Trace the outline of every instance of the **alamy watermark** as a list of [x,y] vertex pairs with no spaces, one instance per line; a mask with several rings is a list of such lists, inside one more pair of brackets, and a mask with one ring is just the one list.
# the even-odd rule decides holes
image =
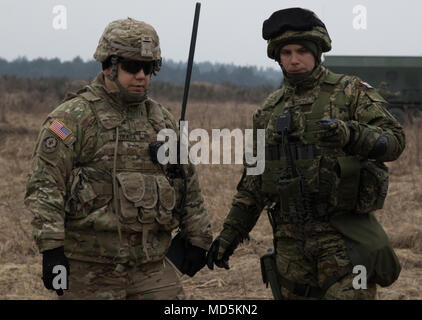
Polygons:
[[52,27],[56,30],[66,30],[67,28],[67,10],[66,6],[62,5],[57,5],[53,7],[52,12],[54,16],[52,22]]
[[357,274],[353,279],[352,285],[355,290],[366,289],[367,289],[367,270],[365,266],[363,265],[355,265],[352,271],[354,273],[352,274]]
[[[211,134],[211,144],[208,132],[204,129],[195,129],[188,133],[188,121],[181,121],[179,134],[181,137],[179,146],[180,164],[186,164],[191,163],[195,165],[200,164],[210,164],[210,144],[212,152],[211,159],[211,164],[220,164],[221,158],[220,150],[222,138],[222,154],[223,164],[232,164],[232,137],[235,141],[234,164],[242,164],[243,160],[247,163],[246,175],[259,175],[263,173],[265,169],[265,129],[256,129],[256,156],[254,156],[253,147],[253,129],[245,129],[245,134],[239,129],[235,129],[231,131],[228,129],[212,129]],[[163,145],[159,149],[157,155],[158,162],[164,165],[169,163],[174,164],[178,163],[177,154],[178,140],[177,133],[171,129],[162,129],[157,136],[157,141],[163,141]],[[189,142],[196,142],[189,148],[188,149]]]
[[55,290],[67,290],[68,288],[68,276],[66,267],[62,265],[55,265],[52,270],[53,274],[58,274],[53,278],[52,285]]
[[367,28],[367,8],[363,5],[357,5],[353,7],[353,13],[355,16],[352,23],[355,30],[366,30]]

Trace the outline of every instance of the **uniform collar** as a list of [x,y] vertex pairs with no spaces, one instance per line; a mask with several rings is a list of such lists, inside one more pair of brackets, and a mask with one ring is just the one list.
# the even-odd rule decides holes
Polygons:
[[294,89],[295,91],[303,89],[305,90],[315,88],[313,87],[317,86],[320,81],[328,72],[328,71],[324,66],[320,65],[314,69],[311,73],[302,80],[298,80],[289,79],[289,77],[285,75],[284,80],[284,84],[286,87],[286,89]]
[[112,105],[114,107],[119,110],[125,110],[129,107],[137,106],[145,101],[130,104],[122,102],[122,98],[121,93],[119,89],[111,90],[106,87],[104,78],[105,78],[104,72],[100,72],[92,82],[91,85],[98,95],[108,100]]

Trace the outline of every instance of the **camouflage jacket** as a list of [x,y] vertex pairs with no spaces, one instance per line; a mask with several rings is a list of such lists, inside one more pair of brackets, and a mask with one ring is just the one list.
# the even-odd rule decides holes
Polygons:
[[[276,132],[276,117],[289,108],[293,119],[293,131],[290,135],[295,136],[304,150],[303,146],[313,145],[315,155],[296,162],[299,172],[306,178],[308,190],[321,205],[322,211],[333,214],[339,211],[346,212],[368,212],[381,207],[386,194],[387,170],[383,162],[396,160],[405,148],[405,137],[402,127],[387,110],[387,103],[371,86],[354,76],[334,74],[321,65],[300,85],[295,86],[286,79],[284,86],[270,95],[262,107],[253,114],[253,129],[266,129],[265,140],[266,149],[271,146],[279,147],[280,137]],[[225,220],[221,236],[226,244],[247,238],[266,204],[279,201],[280,197],[285,199],[297,196],[297,187],[292,193],[286,188],[282,189],[279,184],[290,180],[282,180],[283,176],[289,169],[285,159],[277,153],[277,159],[269,159],[266,151],[265,172],[261,175],[247,175],[245,170],[233,199],[232,208]],[[353,130],[354,134],[350,143],[342,149],[329,149],[320,147],[313,131],[318,129],[315,122],[323,118],[337,118],[346,122]],[[388,151],[381,157],[374,160],[368,160],[368,155],[381,134],[388,138]],[[375,191],[377,182],[371,179],[379,173],[383,180],[379,182],[380,186]],[[376,192],[381,194],[379,198],[371,196]],[[356,195],[350,198],[350,194]]]
[[148,98],[142,103],[132,106],[122,106],[117,93],[106,90],[102,72],[90,85],[68,98],[48,116],[42,127],[35,146],[32,168],[24,201],[33,214],[33,233],[40,252],[64,245],[67,256],[75,259],[105,263],[134,261],[140,263],[162,259],[166,253],[171,241],[171,231],[179,227],[182,233],[193,245],[207,249],[212,241],[210,222],[204,206],[197,175],[193,165],[183,165],[187,178],[187,189],[185,209],[181,215],[176,217],[171,211],[181,200],[183,181],[172,173],[169,166],[161,166],[150,161],[149,144],[157,139],[157,133],[166,127],[177,131],[177,125],[170,113],[158,103]]

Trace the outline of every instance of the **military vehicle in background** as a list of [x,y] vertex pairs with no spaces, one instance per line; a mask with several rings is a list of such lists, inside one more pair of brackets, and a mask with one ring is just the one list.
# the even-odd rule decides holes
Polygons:
[[401,124],[412,123],[415,118],[422,115],[422,57],[396,56],[342,56],[326,55],[323,64],[334,72],[355,75],[359,77],[370,85],[376,88],[385,99],[389,102],[390,106],[389,110],[397,119]]

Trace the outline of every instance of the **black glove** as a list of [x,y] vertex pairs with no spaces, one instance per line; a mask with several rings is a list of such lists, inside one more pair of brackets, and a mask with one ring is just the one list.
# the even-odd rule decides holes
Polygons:
[[[221,243],[220,237],[217,237],[213,242],[208,252],[207,257],[207,265],[209,269],[213,270],[214,268],[214,263],[217,267],[221,268],[230,269],[229,264],[229,259],[230,255],[234,252],[234,249],[226,249],[222,254],[222,256],[220,251],[223,251],[223,248],[220,248],[220,241]],[[221,257],[219,260],[219,253],[220,252]]]
[[188,243],[187,244],[185,254],[182,267],[180,271],[184,274],[186,274],[191,277],[192,277],[205,266],[206,262],[206,250]]
[[43,275],[42,279],[46,288],[50,290],[55,290],[59,296],[63,295],[63,289],[57,289],[59,290],[54,289],[53,284],[53,280],[58,274],[53,273],[53,268],[58,265],[63,265],[66,269],[66,277],[67,283],[66,288],[68,288],[68,282],[70,272],[69,263],[64,253],[64,247],[62,246],[57,248],[49,250],[43,252]]
[[316,136],[320,141],[320,145],[324,147],[337,148],[342,148],[347,145],[350,141],[351,135],[350,129],[347,124],[343,121],[339,119],[322,119],[317,122],[317,125],[323,129],[323,130],[316,132]]

